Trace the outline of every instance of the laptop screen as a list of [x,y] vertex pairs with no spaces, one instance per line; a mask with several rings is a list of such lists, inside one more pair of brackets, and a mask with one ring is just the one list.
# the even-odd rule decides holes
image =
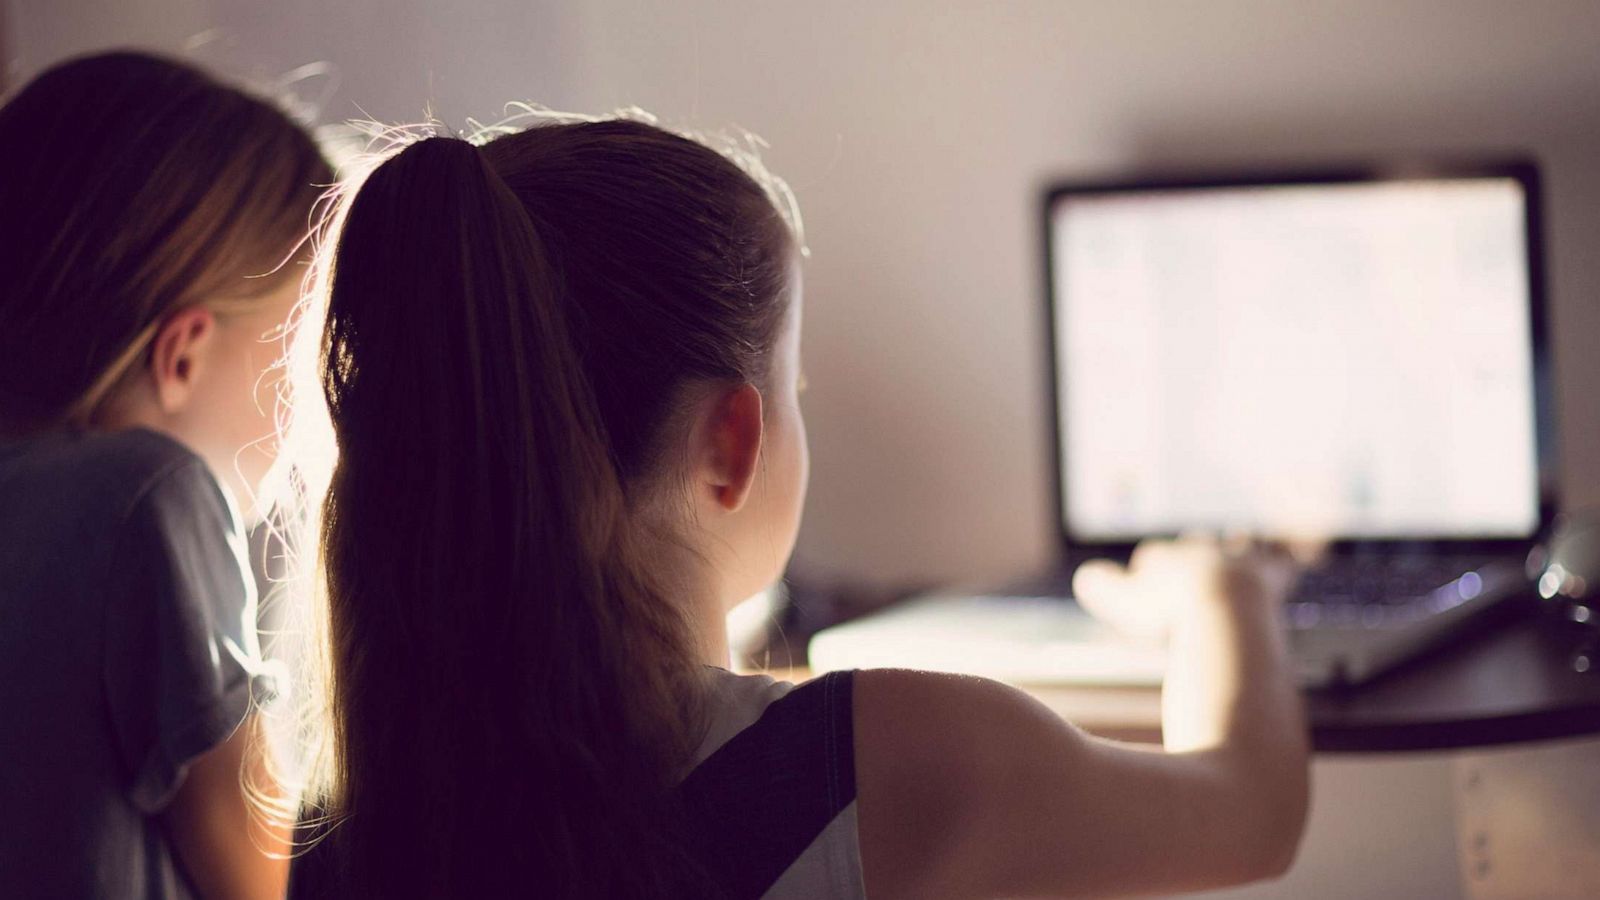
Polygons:
[[1074,541],[1113,542],[1192,529],[1234,529],[1348,539],[1525,538],[1541,524],[1526,195],[1523,183],[1512,176],[1234,186],[1055,191],[1048,206],[1063,517]]

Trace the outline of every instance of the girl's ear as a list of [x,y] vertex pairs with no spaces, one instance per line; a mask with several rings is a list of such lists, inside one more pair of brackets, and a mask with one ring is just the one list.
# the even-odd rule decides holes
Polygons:
[[708,487],[717,506],[728,512],[737,512],[748,499],[757,471],[763,442],[763,397],[754,385],[746,383],[720,394],[712,402],[701,430],[702,438],[697,449],[701,483]]
[[184,308],[169,316],[156,333],[151,346],[148,368],[157,401],[162,412],[170,415],[181,411],[188,403],[206,362],[209,350],[215,339],[217,327],[214,312],[203,306],[197,305]]

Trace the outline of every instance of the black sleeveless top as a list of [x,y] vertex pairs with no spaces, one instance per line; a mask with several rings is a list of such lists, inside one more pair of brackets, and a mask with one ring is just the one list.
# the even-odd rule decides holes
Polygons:
[[[723,900],[810,898],[828,900],[863,897],[855,822],[855,783],[853,729],[853,672],[832,672],[792,688],[764,676],[738,676],[718,670],[719,690],[714,691],[713,732],[721,725],[731,736],[712,734],[700,760],[680,784],[676,794],[687,817],[683,842],[694,862],[710,876]],[[312,900],[353,896],[341,886],[336,828],[297,859],[291,869],[289,900]],[[531,885],[526,896],[538,896],[537,888]],[[315,837],[303,831],[302,840]]]

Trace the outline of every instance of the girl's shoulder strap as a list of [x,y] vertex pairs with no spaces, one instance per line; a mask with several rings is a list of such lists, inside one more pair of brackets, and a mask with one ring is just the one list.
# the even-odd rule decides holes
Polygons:
[[828,897],[860,895],[859,858],[853,819],[856,792],[853,732],[853,672],[841,671],[821,676],[794,688],[769,704],[755,722],[732,736],[687,775],[679,787],[686,842],[691,854],[732,899],[767,897],[792,869],[808,883],[792,885],[797,895]]

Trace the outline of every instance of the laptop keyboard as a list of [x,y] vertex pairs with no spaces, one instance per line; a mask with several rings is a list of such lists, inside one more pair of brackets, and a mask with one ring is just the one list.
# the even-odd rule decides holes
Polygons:
[[1303,575],[1291,597],[1287,610],[1291,627],[1382,628],[1403,626],[1475,599],[1486,586],[1476,570],[1491,561],[1484,558],[1462,557],[1338,557]]

